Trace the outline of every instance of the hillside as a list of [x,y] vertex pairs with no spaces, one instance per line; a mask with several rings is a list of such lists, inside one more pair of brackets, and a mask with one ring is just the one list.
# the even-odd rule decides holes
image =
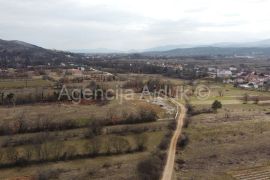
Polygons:
[[58,64],[64,61],[71,60],[77,60],[79,57],[79,55],[68,52],[59,51],[46,49],[41,47],[36,46],[25,42],[19,41],[11,41],[1,40],[0,38],[0,64],[1,66],[14,65],[29,65],[53,63]]
[[145,55],[156,56],[243,56],[262,57],[269,57],[270,55],[270,48],[268,47],[196,47],[194,48],[183,48],[175,49],[167,51],[159,52],[148,52],[144,53]]

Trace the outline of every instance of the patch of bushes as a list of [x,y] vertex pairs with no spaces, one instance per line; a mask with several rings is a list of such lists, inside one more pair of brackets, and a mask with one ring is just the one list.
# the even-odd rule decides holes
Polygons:
[[188,136],[187,135],[183,133],[178,140],[177,145],[179,148],[184,149],[187,145],[189,141]]
[[167,150],[169,146],[171,139],[171,138],[173,134],[173,132],[171,131],[167,133],[164,137],[159,145],[159,149],[162,150]]
[[137,167],[138,174],[140,179],[143,180],[157,180],[161,178],[166,158],[166,155],[159,152],[153,154],[147,159],[139,163]]
[[191,121],[191,119],[189,115],[186,115],[185,119],[184,117],[183,128],[188,128],[189,125]]
[[46,131],[58,131],[72,129],[79,128],[82,126],[78,124],[76,120],[69,120],[71,119],[53,121],[45,117],[44,117],[31,122],[31,121],[24,119],[20,119],[9,122],[8,124],[4,123],[0,124],[0,135],[10,135],[14,134],[31,133]]
[[112,119],[107,119],[105,125],[113,125],[130,124],[136,124],[141,123],[152,122],[156,121],[157,117],[157,113],[156,112],[152,110],[148,110],[142,109],[137,113],[136,114],[134,113],[129,114],[125,117],[120,118],[122,119],[116,120],[116,121],[111,118]]
[[[0,151],[0,168],[8,168],[20,166],[24,167],[24,166],[49,162],[65,161],[69,160],[90,158],[94,158],[99,156],[103,156],[133,153],[137,152],[141,152],[147,149],[147,137],[141,135],[134,139],[135,147],[132,147],[127,139],[119,136],[113,136],[109,138],[105,141],[102,141],[99,137],[91,138],[84,146],[86,150],[82,153],[77,151],[77,147],[69,145],[68,146],[59,141],[51,142],[44,142],[43,144],[39,144],[31,146],[27,146],[23,147],[20,151],[17,148],[9,147],[5,150]],[[100,147],[104,147],[105,145],[106,152],[102,151]]]

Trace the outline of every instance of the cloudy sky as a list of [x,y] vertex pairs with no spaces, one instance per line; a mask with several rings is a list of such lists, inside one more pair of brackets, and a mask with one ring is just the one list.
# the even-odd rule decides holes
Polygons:
[[63,49],[87,49],[104,48],[120,50],[141,49],[174,44],[203,44],[219,42],[240,42],[266,39],[270,38],[270,0],[0,0],[0,39],[13,40],[21,40],[42,46],[48,48]]

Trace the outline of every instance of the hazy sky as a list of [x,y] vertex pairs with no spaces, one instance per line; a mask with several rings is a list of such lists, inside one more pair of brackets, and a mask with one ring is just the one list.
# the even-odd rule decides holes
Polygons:
[[270,38],[270,0],[131,0],[20,0],[0,0],[0,39],[14,40],[12,39],[20,40],[36,44],[47,48],[66,49],[85,49],[104,48],[124,50],[133,49],[140,49],[173,44],[182,44],[224,42],[237,42],[250,41]]

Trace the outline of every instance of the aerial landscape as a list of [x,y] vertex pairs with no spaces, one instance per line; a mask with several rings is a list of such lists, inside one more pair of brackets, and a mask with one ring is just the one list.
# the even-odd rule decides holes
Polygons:
[[0,180],[169,180],[270,180],[270,16],[269,12],[270,0],[202,0],[134,1],[112,0],[61,0],[57,1],[25,0],[0,0]]

